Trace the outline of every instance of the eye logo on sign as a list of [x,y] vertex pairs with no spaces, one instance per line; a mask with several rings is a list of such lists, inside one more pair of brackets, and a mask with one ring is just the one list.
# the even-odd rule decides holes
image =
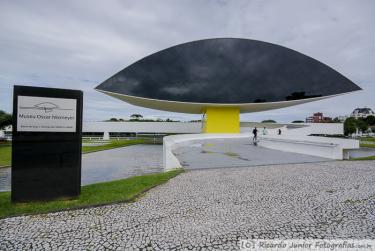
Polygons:
[[44,97],[32,96],[25,96],[19,95],[17,99],[17,131],[42,132],[76,132],[76,123],[77,99]]
[[55,110],[74,110],[72,109],[67,109],[61,108],[57,105],[51,102],[42,102],[44,103],[35,104],[34,106],[28,107],[18,107],[21,109],[25,109],[40,110],[44,110],[46,114],[47,113],[51,112]]

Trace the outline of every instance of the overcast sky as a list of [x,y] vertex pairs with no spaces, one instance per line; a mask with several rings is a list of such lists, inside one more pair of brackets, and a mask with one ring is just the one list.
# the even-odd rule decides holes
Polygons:
[[183,120],[200,119],[200,115],[190,115],[158,111],[134,106],[94,91],[93,88],[117,72],[145,56],[177,44],[200,39],[220,37],[246,38],[265,41],[291,48],[331,66],[365,90],[330,99],[283,109],[241,115],[241,120],[258,121],[265,119],[275,119],[281,123],[303,118],[319,110],[328,116],[347,115],[356,107],[366,106],[375,109],[375,0],[300,1],[254,1],[194,0],[184,1],[172,0],[96,1],[88,0],[58,1],[0,0],[0,109],[11,112],[12,86],[16,84],[78,89],[84,90],[84,120],[103,120],[112,117],[127,118],[135,112],[150,118],[170,118]]

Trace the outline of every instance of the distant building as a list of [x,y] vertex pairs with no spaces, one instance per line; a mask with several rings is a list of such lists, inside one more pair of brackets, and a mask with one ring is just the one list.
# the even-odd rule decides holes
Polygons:
[[306,123],[327,123],[332,121],[332,118],[328,117],[324,117],[323,114],[324,113],[318,112],[316,113],[314,113],[313,116],[308,117],[305,119]]
[[375,116],[375,113],[371,110],[373,109],[368,108],[364,107],[366,108],[357,108],[351,113],[350,117],[353,117],[357,119],[360,118],[365,118],[372,115],[373,116]]

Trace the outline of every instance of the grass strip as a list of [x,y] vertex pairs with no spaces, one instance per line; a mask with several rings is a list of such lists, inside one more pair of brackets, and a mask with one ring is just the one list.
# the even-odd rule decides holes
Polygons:
[[149,143],[149,140],[141,139],[136,139],[132,140],[112,140],[107,144],[100,145],[94,146],[82,146],[82,153],[88,153],[93,152],[107,150],[122,147],[139,144],[144,144]]
[[349,160],[355,160],[353,161],[362,160],[375,160],[375,156],[369,156],[365,157],[352,158]]
[[364,143],[360,143],[360,147],[373,148],[375,148],[375,144]]
[[363,138],[362,138],[359,140],[364,141],[375,142],[375,137],[365,137]]
[[81,190],[81,194],[77,200],[60,200],[45,202],[19,203],[11,203],[10,198],[10,192],[0,192],[0,218],[12,216],[32,214],[38,214],[66,210],[88,207],[121,202],[131,202],[148,190],[156,186],[164,183],[181,173],[184,169],[177,169],[166,172],[133,177],[125,179],[82,186]]
[[0,167],[3,166],[10,166],[11,160],[11,152],[12,148],[10,143],[6,144],[2,143],[1,145],[0,143]]

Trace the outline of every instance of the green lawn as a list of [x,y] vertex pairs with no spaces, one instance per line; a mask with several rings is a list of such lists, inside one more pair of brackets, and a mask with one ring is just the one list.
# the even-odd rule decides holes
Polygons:
[[360,146],[363,147],[375,148],[375,138],[373,137],[364,137],[366,138],[361,138],[360,141]]
[[361,143],[360,142],[360,147],[375,148],[375,144]]
[[351,160],[375,160],[375,156],[369,156],[368,157],[364,157],[354,158],[349,159]]
[[131,202],[133,201],[142,194],[152,188],[165,182],[183,172],[183,168],[162,173],[133,177],[126,179],[109,182],[99,183],[82,187],[79,199],[73,200],[43,202],[21,203],[12,204],[10,201],[10,192],[0,192],[0,218],[18,215],[44,213],[85,207],[120,202]]
[[0,145],[0,167],[3,166],[9,166],[11,162],[11,144],[9,143],[5,143],[1,142]]
[[375,137],[365,137],[360,139],[362,140],[360,141],[366,141],[375,142]]
[[82,153],[87,153],[105,150],[121,147],[138,144],[145,144],[151,142],[150,140],[142,139],[136,139],[132,140],[111,140],[110,143],[104,145],[94,146],[83,146],[82,149]]
[[[133,140],[111,140],[108,144],[97,146],[83,146],[82,149],[82,154],[87,153],[99,151],[112,149],[115,148],[138,144],[145,144],[153,142],[151,140],[143,139],[135,139]],[[9,166],[11,165],[11,143],[0,143],[0,167]]]

